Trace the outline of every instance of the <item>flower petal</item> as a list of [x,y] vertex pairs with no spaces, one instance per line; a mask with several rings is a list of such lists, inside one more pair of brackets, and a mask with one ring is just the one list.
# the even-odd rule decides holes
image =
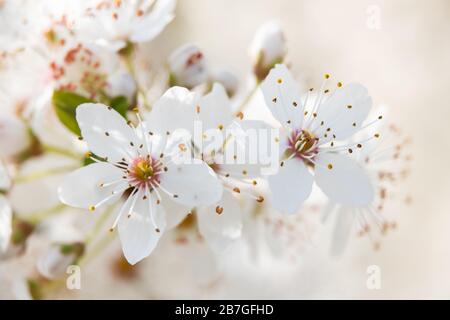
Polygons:
[[173,201],[174,199],[170,197],[163,192],[160,192],[161,198],[161,203],[163,206],[166,213],[166,217],[167,229],[171,229],[175,227],[182,222],[185,218],[191,211],[192,207],[183,205]]
[[162,234],[166,228],[165,215],[164,208],[160,205],[156,204],[156,200],[153,195],[148,199],[144,200],[141,193],[139,192],[134,196],[138,198],[132,210],[129,210],[129,215],[123,215],[118,224],[118,229],[124,255],[128,262],[133,265],[140,261],[149,255],[156,246]]
[[[58,190],[59,197],[62,202],[68,205],[79,208],[88,209],[92,206],[94,206],[104,199],[112,195],[112,191],[122,189],[127,186],[126,180],[122,178],[123,172],[115,166],[105,162],[106,163],[95,163],[81,168],[66,176],[62,184]],[[111,203],[119,197],[121,196],[122,192],[118,192],[117,195],[112,197],[107,203]],[[119,182],[110,186],[101,186],[102,183],[105,184],[119,180]]]
[[[241,209],[236,198],[228,191],[223,193],[223,196],[221,200],[212,206],[201,207],[197,209],[198,215],[198,220],[199,232],[205,239],[210,247],[217,252],[222,252],[235,240],[241,236],[242,226],[242,220]],[[218,211],[222,212],[219,215]]]
[[208,165],[203,162],[199,163],[185,164],[177,164],[173,163],[167,166],[168,167],[168,171],[161,174],[161,179],[160,183],[163,188],[174,195],[174,201],[184,205],[193,207],[195,206],[210,205],[220,200],[222,196],[223,188],[212,169]]
[[286,161],[283,166],[280,166],[278,173],[268,177],[269,184],[272,194],[273,206],[279,211],[290,214],[295,213],[303,202],[309,197],[312,189],[313,177],[305,165],[303,161],[295,158]]
[[[139,145],[142,144],[147,147],[148,147],[150,154],[157,157],[165,150],[169,141],[173,135],[169,137],[165,134],[155,133],[152,128],[150,122],[144,121],[137,126],[136,131],[139,141]],[[146,141],[142,138],[145,137]]]
[[154,104],[152,111],[147,118],[148,126],[150,129],[161,134],[171,133],[178,129],[185,129],[192,133],[194,124],[195,114],[194,110],[195,108],[196,94],[182,87],[172,87],[166,91],[162,97]]
[[0,251],[4,253],[8,248],[12,232],[12,211],[10,206],[6,198],[2,195],[0,195]]
[[337,140],[344,140],[350,137],[359,130],[367,117],[372,106],[372,100],[368,93],[367,89],[362,85],[355,83],[351,83],[339,89],[326,101],[321,105],[315,122],[320,124],[323,120],[323,125],[318,128],[320,129],[313,132],[316,136],[321,137],[329,128],[328,136],[335,135]]
[[176,5],[176,0],[159,0],[152,6],[154,6],[150,14],[142,17],[142,21],[138,24],[134,32],[130,37],[131,42],[145,42],[151,40],[161,33],[164,28],[173,20],[174,16],[174,12]]
[[196,110],[198,114],[199,118],[202,123],[203,130],[226,128],[233,122],[231,103],[225,89],[222,85],[218,83],[214,83],[213,87],[211,92],[201,98],[198,103]]
[[266,104],[275,118],[279,121],[282,126],[286,127],[301,128],[304,116],[304,110],[300,94],[298,85],[285,65],[277,64],[270,72],[261,85],[261,89],[265,98]]
[[82,134],[83,139],[87,142],[90,150],[96,155],[100,157],[107,158],[111,161],[118,162],[124,158],[128,159],[137,153],[132,145],[137,145],[137,138],[133,129],[128,125],[123,117],[113,109],[109,108],[105,105],[98,103],[86,103],[79,106],[76,111],[76,118]]
[[361,166],[349,157],[345,155],[334,153],[321,152],[317,155],[316,160],[317,165],[315,169],[315,180],[317,184],[327,196],[331,200],[337,203],[348,205],[353,205],[357,206],[366,205],[372,202],[374,198],[374,190],[369,177]]

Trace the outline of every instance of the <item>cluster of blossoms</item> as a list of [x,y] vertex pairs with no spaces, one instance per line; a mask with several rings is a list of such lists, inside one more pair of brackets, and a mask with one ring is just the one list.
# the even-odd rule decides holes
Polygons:
[[[318,89],[312,88],[303,93],[286,63],[286,41],[278,24],[271,21],[258,31],[251,46],[253,86],[246,97],[240,89],[236,78],[230,71],[212,69],[206,62],[203,52],[195,44],[183,44],[169,56],[163,69],[151,64],[152,58],[143,45],[159,36],[175,16],[176,0],[88,0],[79,2],[40,0],[39,1],[0,1],[0,26],[7,33],[0,35],[0,97],[2,111],[0,117],[0,268],[15,268],[27,258],[28,267],[21,272],[22,283],[13,285],[16,296],[39,298],[49,294],[51,280],[61,278],[69,265],[88,263],[117,231],[125,260],[132,266],[152,254],[164,237],[175,235],[175,244],[187,243],[186,228],[207,244],[216,257],[228,254],[239,244],[250,257],[260,245],[294,260],[311,239],[315,227],[308,215],[317,216],[317,212],[335,220],[332,249],[336,254],[342,251],[354,221],[359,223],[359,235],[368,234],[375,247],[379,247],[379,236],[396,227],[396,222],[382,215],[391,200],[410,201],[407,196],[398,192],[398,185],[407,175],[410,156],[404,154],[405,141],[396,127],[385,124],[384,110],[372,107],[372,99],[364,85],[333,83],[327,73]],[[249,108],[258,116],[267,107],[270,117],[246,116]],[[146,55],[150,58],[144,63],[137,58]],[[379,233],[370,229],[378,225]]]

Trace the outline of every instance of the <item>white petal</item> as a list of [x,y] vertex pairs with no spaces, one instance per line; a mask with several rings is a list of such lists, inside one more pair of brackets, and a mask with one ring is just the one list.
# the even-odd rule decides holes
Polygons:
[[336,216],[334,220],[335,223],[333,233],[331,247],[330,249],[333,256],[338,256],[342,255],[346,247],[350,235],[354,220],[354,213],[350,207],[340,206],[340,208],[334,213]]
[[317,119],[314,121],[317,123],[324,122],[324,126],[320,126],[320,130],[315,131],[316,136],[321,137],[329,127],[330,129],[328,135],[334,134],[336,136],[336,140],[343,140],[350,137],[361,128],[361,126],[369,114],[372,104],[372,100],[368,93],[367,89],[362,85],[355,83],[351,83],[341,88],[337,89],[335,93],[326,101],[320,106]]
[[233,119],[231,106],[231,102],[223,86],[216,82],[213,86],[212,91],[200,99],[197,110],[199,118],[202,123],[203,130],[213,129],[217,129],[221,126],[222,128],[226,128],[232,123]]
[[105,105],[98,103],[86,103],[79,106],[76,111],[76,118],[80,127],[83,139],[87,142],[90,150],[96,155],[103,158],[107,157],[110,161],[119,162],[123,158],[129,159],[130,155],[134,155],[137,153],[131,144],[137,145],[137,138],[133,129],[127,124],[125,119],[118,113],[114,109],[110,109]]
[[12,211],[10,206],[6,198],[2,195],[0,195],[0,251],[4,253],[8,248],[12,232]]
[[179,87],[172,87],[166,91],[162,97],[154,104],[152,111],[147,118],[148,128],[154,131],[162,134],[166,134],[166,132],[172,132],[178,129],[185,129],[192,133],[195,118],[195,114],[194,110],[195,108],[196,94],[191,92],[185,88]]
[[[315,179],[317,184],[327,196],[333,201],[341,204],[352,205],[366,205],[372,202],[374,198],[374,191],[369,177],[361,166],[346,155],[322,152],[317,155],[316,160],[317,165],[315,169]],[[332,169],[327,168],[330,166]]]
[[277,64],[270,72],[261,85],[261,89],[265,99],[266,104],[275,118],[279,121],[282,126],[292,127],[297,129],[301,128],[304,116],[304,110],[301,102],[301,98],[298,85],[285,65]]
[[203,162],[199,163],[185,164],[172,164],[168,166],[168,171],[161,174],[161,186],[175,196],[173,199],[177,202],[184,205],[193,207],[195,206],[210,205],[220,200],[222,196],[223,189],[213,170],[208,165]]
[[[153,129],[148,121],[143,121],[137,126],[136,131],[139,141],[139,145],[142,144],[148,148],[150,153],[151,154],[157,157],[162,153],[163,153],[167,146],[169,140],[173,135],[171,134],[168,138],[167,134],[160,134],[153,131]],[[144,141],[142,137],[145,137],[146,141]]]
[[[222,252],[235,240],[241,236],[242,226],[242,220],[241,209],[236,198],[228,191],[223,193],[222,200],[211,206],[197,208],[199,231],[212,249],[218,252]],[[218,214],[216,210],[223,210],[221,214]]]
[[[115,166],[105,162],[106,163],[95,163],[81,168],[66,176],[61,186],[59,187],[58,192],[59,197],[62,202],[68,205],[80,208],[88,209],[108,197],[112,195],[112,191],[122,189],[127,186],[127,182],[122,178],[123,172]],[[103,184],[123,180],[125,181],[109,186],[101,186],[102,182]],[[121,196],[122,192],[118,192],[116,196],[110,199],[108,203],[112,202]]]
[[143,19],[138,25],[135,32],[131,35],[130,40],[134,42],[143,42],[151,40],[161,33],[168,23],[172,21],[174,17],[174,12],[176,5],[176,0],[158,0],[154,6],[151,13],[147,16],[142,16]]
[[170,197],[163,192],[160,192],[161,198],[161,204],[163,205],[166,216],[167,229],[171,229],[175,227],[182,222],[185,218],[191,211],[192,207],[183,205],[173,201],[174,199]]
[[227,70],[217,70],[212,72],[211,77],[211,81],[213,81],[219,83],[223,86],[226,91],[227,95],[231,97],[237,92],[239,85],[239,81],[235,74],[234,74]]
[[300,206],[309,196],[312,189],[313,177],[305,165],[303,161],[293,158],[293,159],[286,161],[282,167],[280,166],[278,173],[268,177],[269,184],[272,194],[273,206],[281,212],[291,214],[296,212]]
[[[142,198],[142,194],[139,193],[135,196],[139,197],[132,211],[128,212],[122,216],[118,225],[118,229],[124,255],[128,262],[133,265],[140,261],[149,255],[156,246],[162,234],[166,228],[165,215],[164,208],[160,205],[156,204],[156,200],[153,196],[145,200]],[[131,215],[128,218],[128,213]],[[132,201],[129,202],[131,206]],[[155,229],[159,229],[159,232]]]

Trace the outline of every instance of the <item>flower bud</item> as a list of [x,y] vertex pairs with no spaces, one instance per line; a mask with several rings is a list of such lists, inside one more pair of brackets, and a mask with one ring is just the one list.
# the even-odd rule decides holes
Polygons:
[[0,157],[8,157],[16,155],[21,152],[25,150],[30,144],[31,139],[28,131],[24,123],[18,118],[12,115],[5,114],[0,116]]
[[170,78],[170,86],[183,86],[190,89],[207,81],[209,76],[204,56],[198,47],[192,44],[187,44],[180,47],[173,52],[169,58]]
[[278,63],[282,63],[286,54],[286,48],[284,35],[279,25],[275,22],[268,22],[260,27],[256,33],[250,48],[250,50],[253,60],[254,73],[258,81],[264,80],[271,69]]
[[83,243],[79,242],[64,244],[56,244],[51,246],[39,259],[37,263],[37,268],[41,275],[49,279],[54,279],[63,276],[66,272],[67,267],[75,263],[77,259],[83,255],[85,247]]
[[217,72],[215,72],[212,76],[212,80],[213,82],[217,82],[223,85],[223,86],[227,92],[228,96],[231,97],[235,94],[238,88],[238,80],[236,76],[230,72],[229,72],[225,70],[221,70]]
[[34,231],[34,226],[31,224],[15,217],[12,218],[11,230],[6,230],[5,237],[8,232],[10,236],[9,240],[5,238],[5,246],[4,250],[0,250],[0,261],[19,256],[21,254],[25,251],[26,242],[29,237]]
[[108,86],[107,93],[112,97],[122,96],[127,97],[128,101],[132,101],[133,96],[136,91],[136,84],[133,78],[130,73],[124,72],[116,72],[108,77]]

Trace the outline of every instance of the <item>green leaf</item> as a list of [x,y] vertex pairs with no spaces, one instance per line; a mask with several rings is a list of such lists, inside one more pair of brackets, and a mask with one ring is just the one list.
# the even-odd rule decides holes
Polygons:
[[110,102],[110,106],[126,119],[126,113],[128,109],[128,102],[126,97],[122,96],[118,96],[113,98],[112,99]]
[[81,104],[91,102],[93,101],[81,95],[66,91],[55,90],[53,94],[52,101],[57,115],[62,124],[66,126],[69,130],[78,136],[82,135],[81,134],[80,129],[77,123],[76,118],[76,108]]

